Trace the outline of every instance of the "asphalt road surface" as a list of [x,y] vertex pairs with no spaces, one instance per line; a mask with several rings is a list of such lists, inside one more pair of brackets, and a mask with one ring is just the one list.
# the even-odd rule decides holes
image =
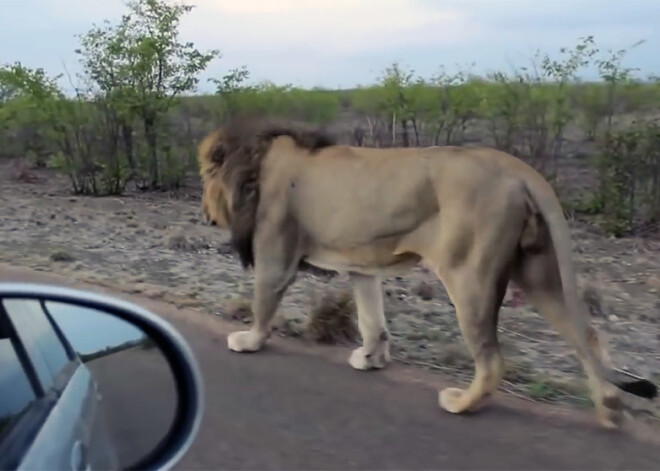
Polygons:
[[[458,416],[444,412],[437,404],[437,389],[452,380],[395,363],[383,371],[361,372],[353,370],[345,363],[350,350],[317,346],[275,338],[264,351],[256,354],[235,354],[226,349],[226,332],[238,328],[192,310],[179,310],[169,305],[133,296],[119,295],[140,304],[170,321],[187,339],[198,359],[204,377],[206,402],[202,426],[195,442],[176,469],[315,470],[543,469],[607,470],[618,469],[660,470],[660,447],[652,432],[636,424],[627,432],[607,432],[596,425],[592,412],[533,404],[498,394],[488,408],[472,415]],[[63,278],[16,269],[0,264],[0,281],[32,281],[72,285]],[[77,283],[78,287],[111,294],[111,291]]]

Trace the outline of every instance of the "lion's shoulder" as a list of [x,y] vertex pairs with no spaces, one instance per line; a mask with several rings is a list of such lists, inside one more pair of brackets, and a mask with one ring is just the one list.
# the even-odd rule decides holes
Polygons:
[[[198,154],[201,175],[206,188],[215,188],[214,192],[216,201],[222,196],[231,203],[228,209],[231,214],[230,227],[232,234],[232,242],[244,266],[248,267],[254,264],[253,239],[257,223],[257,209],[260,199],[259,181],[261,177],[261,167],[275,139],[285,136],[291,138],[299,149],[313,153],[321,149],[336,145],[335,138],[320,128],[291,121],[276,119],[235,118],[206,136],[199,145]],[[210,183],[222,181],[222,185],[214,185]],[[207,193],[206,198],[212,199],[211,193]]]

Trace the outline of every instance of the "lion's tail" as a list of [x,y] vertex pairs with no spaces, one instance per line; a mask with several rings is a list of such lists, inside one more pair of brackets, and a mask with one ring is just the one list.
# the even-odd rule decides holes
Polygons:
[[[535,176],[529,176],[537,181],[525,181],[525,187],[530,204],[537,214],[541,216],[548,230],[552,245],[555,252],[559,269],[565,308],[574,313],[584,321],[585,329],[595,336],[595,330],[587,328],[588,322],[586,311],[581,307],[578,296],[576,279],[572,257],[572,245],[570,237],[570,229],[558,199],[549,183]],[[597,357],[601,362],[606,380],[622,390],[641,397],[649,399],[656,397],[658,393],[656,385],[650,381],[638,378],[634,381],[624,378],[618,377],[617,373],[609,362],[609,356],[601,344]],[[527,234],[528,240],[524,240],[526,235],[524,230],[521,246],[526,242],[533,244],[539,235],[539,229],[538,224],[532,224],[531,234]],[[599,344],[596,337],[595,345]]]

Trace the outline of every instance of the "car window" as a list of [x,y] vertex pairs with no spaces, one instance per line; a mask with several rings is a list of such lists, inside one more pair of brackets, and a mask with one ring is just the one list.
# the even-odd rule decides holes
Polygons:
[[45,389],[50,388],[55,378],[70,361],[66,351],[51,323],[38,300],[26,299],[4,299],[3,304],[4,308],[10,319],[33,364],[39,379]]
[[36,396],[28,377],[10,339],[6,338],[0,338],[0,443],[2,441],[14,423],[20,418],[23,413],[36,398]]

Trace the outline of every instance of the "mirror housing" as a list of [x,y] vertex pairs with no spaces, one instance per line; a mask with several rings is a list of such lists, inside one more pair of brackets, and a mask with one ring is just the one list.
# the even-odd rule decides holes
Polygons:
[[[171,469],[187,452],[198,432],[201,422],[204,401],[202,379],[198,364],[189,346],[180,333],[162,318],[137,305],[110,296],[74,289],[43,284],[25,283],[0,283],[0,335],[5,331],[16,332],[10,321],[10,317],[2,302],[13,300],[37,300],[42,307],[52,302],[100,312],[121,320],[142,332],[150,345],[158,348],[169,366],[175,384],[176,405],[171,426],[153,449],[125,469]],[[24,433],[20,441],[15,439],[9,443],[3,443],[2,406],[0,408],[0,450],[7,445],[6,451],[14,452],[21,448],[21,452],[16,454],[17,468],[26,467],[24,453],[32,444]],[[84,454],[78,440],[72,448],[71,467],[76,469]],[[7,338],[6,347],[15,346],[19,356],[24,360],[27,355],[24,347],[14,339]],[[57,449],[59,443],[49,443],[49,449]],[[83,364],[80,356],[76,356],[77,365]],[[37,336],[31,339],[36,344],[42,337]],[[21,312],[14,314],[14,319],[21,319]],[[55,330],[62,336],[61,329],[56,326]],[[4,358],[0,350],[0,366]],[[3,469],[6,464],[0,456]],[[42,461],[43,465],[48,466],[47,461]],[[0,396],[0,406],[4,400]],[[24,323],[29,321],[23,316]],[[7,456],[13,453],[1,453]]]

